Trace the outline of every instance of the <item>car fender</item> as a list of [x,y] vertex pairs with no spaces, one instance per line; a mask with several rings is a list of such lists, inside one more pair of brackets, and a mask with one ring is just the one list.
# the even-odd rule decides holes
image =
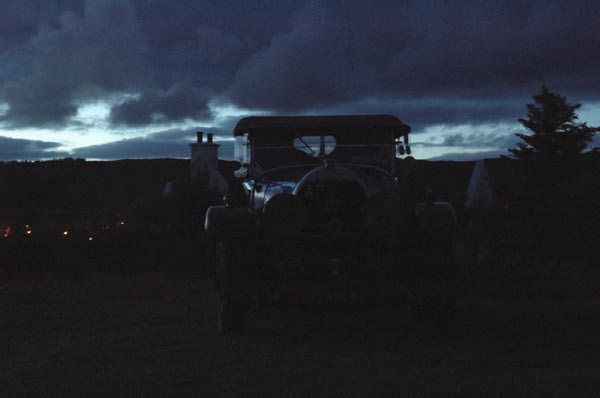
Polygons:
[[207,209],[205,221],[205,230],[210,237],[219,241],[245,238],[247,239],[253,236],[256,232],[256,227],[254,219],[248,209],[243,207],[212,206]]

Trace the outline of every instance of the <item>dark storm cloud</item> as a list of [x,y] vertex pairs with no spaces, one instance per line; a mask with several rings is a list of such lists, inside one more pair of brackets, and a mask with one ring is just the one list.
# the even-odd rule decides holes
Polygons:
[[276,113],[393,113],[418,131],[430,125],[495,122],[523,117],[525,104],[543,83],[576,102],[598,99],[600,59],[600,3],[587,1],[446,2],[430,1],[375,2],[235,1],[174,2],[154,0],[110,0],[81,2],[37,0],[0,5],[0,102],[9,104],[9,110],[0,120],[8,127],[70,125],[79,105],[119,94],[136,95],[123,103],[114,103],[110,115],[111,126],[149,126],[154,123],[209,119],[213,116],[208,105],[212,101]]
[[111,122],[116,125],[122,124],[126,125],[139,126],[147,125],[158,122],[166,122],[182,120],[186,118],[203,119],[209,119],[212,115],[207,103],[210,98],[210,93],[206,90],[197,89],[186,82],[178,82],[164,92],[156,90],[150,90],[142,94],[139,98],[129,100],[117,106],[111,107],[110,116]]
[[241,105],[286,111],[298,111],[354,101],[365,97],[418,98],[432,98],[443,100],[490,98],[524,98],[545,83],[556,89],[563,89],[589,96],[597,95],[600,77],[596,72],[600,66],[600,30],[596,29],[600,16],[600,3],[591,2],[567,3],[545,1],[541,2],[420,2],[413,5],[405,3],[310,3],[295,15],[292,29],[277,36],[238,71],[230,89],[231,98]]
[[397,116],[403,121],[410,125],[413,133],[419,133],[427,126],[442,124],[447,124],[451,125],[465,123],[484,123],[490,121],[499,122],[503,121],[514,122],[518,116],[525,116],[526,108],[522,101],[510,100],[484,99],[472,100],[456,99],[452,100],[430,99],[398,100],[389,97],[388,99],[368,99],[356,102],[347,103],[331,107],[313,108],[305,113],[312,114],[316,113],[337,114],[392,114]]
[[81,15],[83,3],[79,0],[61,0],[57,1],[39,0],[13,1],[8,0],[0,2],[0,38],[3,40],[10,40],[27,39],[36,33],[40,21],[44,19],[48,23],[56,27],[58,23],[59,16],[68,9]]
[[68,156],[68,152],[55,150],[62,145],[56,142],[52,142],[12,138],[0,136],[0,160],[4,161],[21,160],[46,159],[51,158],[58,158]]
[[294,4],[270,4],[262,6],[258,3],[188,2],[103,0],[87,1],[82,8],[80,2],[25,2],[16,2],[4,7],[6,17],[3,26],[11,35],[0,35],[0,101],[10,104],[10,111],[0,119],[8,127],[17,128],[25,126],[63,126],[71,123],[70,118],[76,114],[77,105],[115,94],[138,94],[140,98],[117,106],[112,115],[112,123],[138,126],[158,121],[170,121],[207,117],[207,102],[215,89],[221,91],[227,87],[240,64],[286,27]]
[[157,84],[169,85],[178,80],[191,80],[200,86],[208,86],[217,90],[222,90],[228,86],[236,70],[247,57],[269,43],[272,38],[284,30],[289,29],[290,17],[295,7],[296,2],[202,1],[194,1],[178,2],[175,7],[172,2],[162,1],[133,0],[141,27],[152,46],[153,75]]
[[220,137],[228,137],[232,134],[217,128],[195,128],[197,129],[179,130],[170,130],[153,133],[143,137],[125,139],[104,144],[90,146],[73,149],[71,156],[76,157],[102,159],[147,158],[190,158],[190,149],[189,144],[195,142],[196,136],[195,132],[200,130],[209,133],[215,134],[215,143],[222,145],[219,152],[221,158],[232,158],[233,154],[233,141],[222,141]]
[[515,147],[519,139],[513,134],[505,135],[507,134],[491,133],[467,133],[465,134],[456,134],[446,135],[440,146],[453,146],[465,148],[474,148],[491,147],[504,148]]
[[12,80],[5,80],[0,92],[0,100],[9,104],[9,110],[0,120],[6,122],[10,127],[35,126],[54,126],[65,124],[69,117],[74,116],[77,110],[76,103],[107,93],[130,90],[143,81],[143,75],[138,72],[144,66],[144,54],[147,50],[145,38],[140,32],[135,17],[135,10],[124,2],[106,0],[90,2],[86,4],[83,16],[79,17],[71,11],[66,11],[59,16],[58,27],[53,27],[45,21],[41,21],[37,32],[28,42],[28,50],[31,54],[31,64],[23,67],[31,67],[31,74]]

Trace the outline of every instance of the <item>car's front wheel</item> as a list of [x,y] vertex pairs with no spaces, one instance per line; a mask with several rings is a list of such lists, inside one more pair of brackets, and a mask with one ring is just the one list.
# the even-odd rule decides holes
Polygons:
[[217,247],[217,292],[218,296],[217,307],[217,319],[219,332],[242,332],[245,328],[245,320],[246,312],[248,307],[244,288],[240,274],[240,263],[241,259],[239,251],[233,248],[226,242],[218,242]]
[[242,332],[245,328],[245,310],[242,304],[231,299],[231,297],[225,297],[219,296],[217,309],[218,313],[218,329],[222,332]]

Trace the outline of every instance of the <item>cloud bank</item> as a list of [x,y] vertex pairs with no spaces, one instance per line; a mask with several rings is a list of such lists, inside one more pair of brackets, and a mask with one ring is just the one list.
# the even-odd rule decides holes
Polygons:
[[0,160],[6,161],[23,160],[48,159],[68,157],[70,152],[57,150],[57,148],[61,146],[61,143],[35,140],[18,139],[0,136]]
[[[3,2],[0,6],[0,127],[6,131],[28,128],[50,128],[58,132],[75,126],[78,109],[87,104],[105,101],[110,106],[105,128],[125,135],[129,129],[145,129],[149,134],[169,128],[185,129],[185,125],[211,124],[221,116],[214,109],[229,106],[239,109],[276,114],[392,113],[412,126],[416,135],[435,125],[487,124],[513,121],[525,115],[525,105],[543,84],[576,102],[597,101],[600,89],[600,29],[600,3],[587,1],[473,2],[404,1],[400,2],[324,2],[302,1],[276,2],[180,2],[135,0]],[[118,139],[107,153],[133,154],[135,138]],[[172,153],[165,142],[164,154]]]

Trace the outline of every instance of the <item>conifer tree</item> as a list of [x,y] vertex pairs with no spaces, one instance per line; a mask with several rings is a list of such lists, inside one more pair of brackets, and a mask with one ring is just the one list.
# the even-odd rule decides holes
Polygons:
[[577,124],[578,117],[575,112],[581,105],[577,104],[573,105],[567,102],[565,97],[550,91],[543,85],[540,94],[532,96],[537,104],[527,104],[528,114],[526,119],[517,119],[521,124],[534,134],[529,135],[520,133],[514,134],[526,143],[517,143],[518,148],[508,150],[519,159],[528,159],[562,157],[570,157],[578,155],[583,151],[600,128],[587,126],[586,122]]

